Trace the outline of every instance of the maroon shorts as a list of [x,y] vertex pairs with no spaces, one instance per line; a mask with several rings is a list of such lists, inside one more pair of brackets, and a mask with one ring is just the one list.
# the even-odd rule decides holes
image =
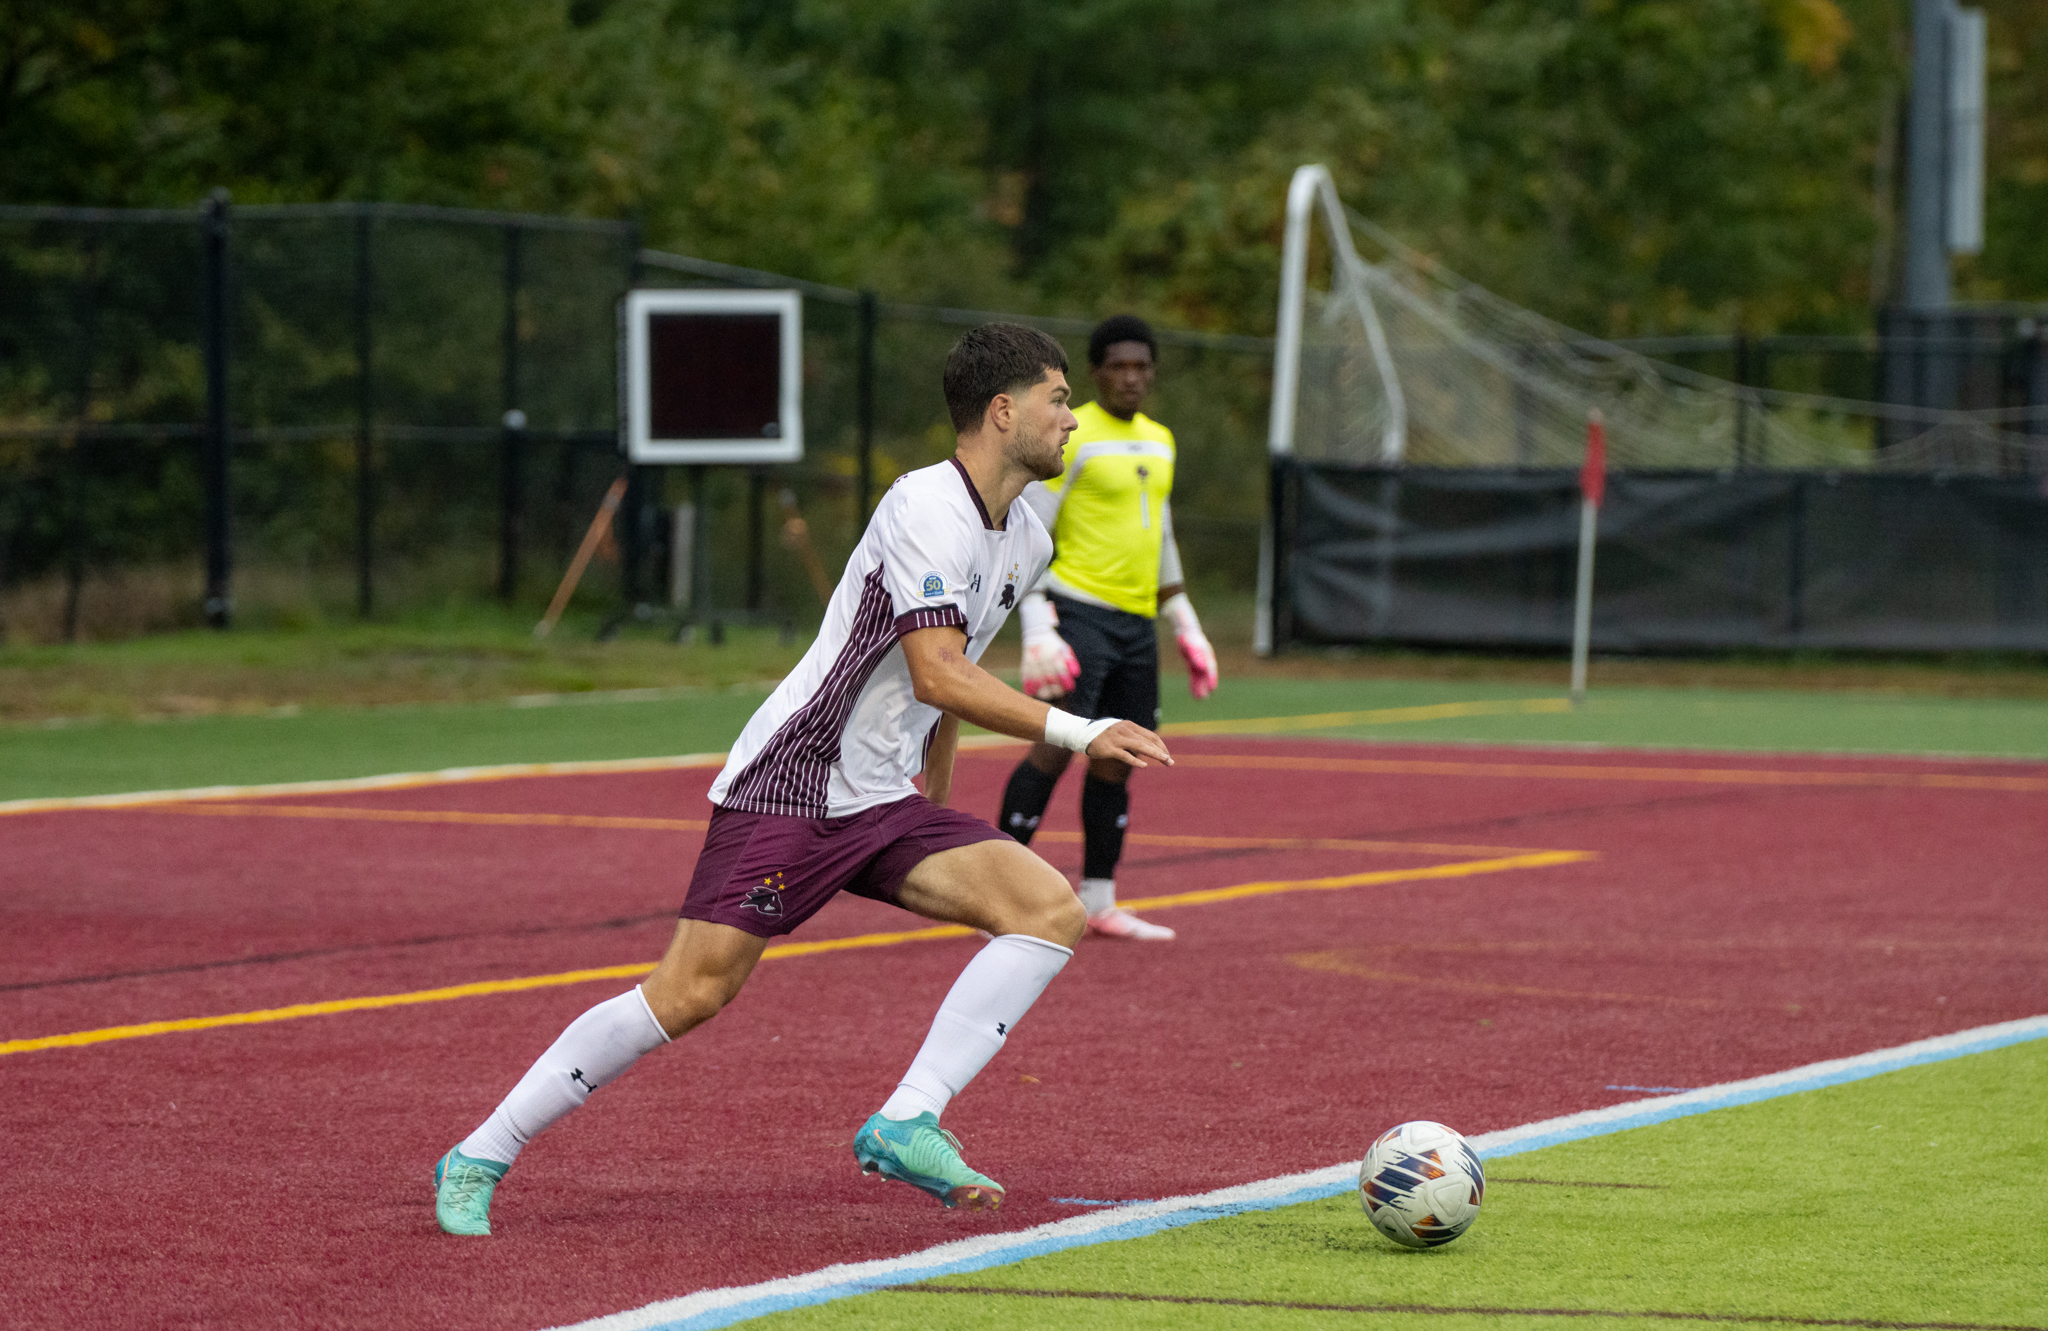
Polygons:
[[980,819],[914,796],[842,817],[816,819],[715,808],[680,916],[728,925],[763,938],[790,933],[841,890],[894,905],[899,884],[918,863],[934,853],[979,842],[1011,839]]

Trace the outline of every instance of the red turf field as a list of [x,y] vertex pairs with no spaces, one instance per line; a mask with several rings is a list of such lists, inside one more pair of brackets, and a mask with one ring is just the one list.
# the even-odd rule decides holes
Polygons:
[[[631,983],[622,979],[0,1055],[0,1165],[7,1185],[0,1322],[10,1326],[546,1327],[716,1285],[748,1282],[1077,1213],[1059,1198],[1130,1199],[1186,1193],[1341,1161],[1388,1123],[1427,1115],[1473,1133],[1638,1096],[1608,1087],[1699,1086],[2048,1010],[2048,767],[1885,760],[1611,755],[1232,739],[1178,741],[1179,769],[1140,775],[1122,887],[1126,899],[1438,866],[1493,866],[1326,890],[1282,890],[1159,911],[1182,935],[1170,948],[1089,942],[949,1119],[976,1164],[1007,1183],[1011,1203],[995,1218],[949,1214],[908,1188],[863,1181],[846,1143],[897,1078],[974,939],[911,942],[768,960],[724,1016],[648,1061],[530,1149],[499,1194],[492,1240],[451,1240],[434,1229],[428,1171],[577,1011]],[[376,793],[244,800],[240,812],[67,811],[0,818],[0,1041],[651,961],[664,941],[700,836],[662,823],[706,817],[704,770],[436,785]],[[793,941],[919,928],[890,908],[843,898]],[[960,800],[989,813],[1016,749],[963,754]],[[1062,788],[1041,846],[1062,868],[1078,868],[1074,789]],[[643,825],[417,816],[439,812],[643,819]],[[1229,838],[1404,842],[1408,847],[1208,845]],[[413,821],[323,816],[320,809],[413,811]]]

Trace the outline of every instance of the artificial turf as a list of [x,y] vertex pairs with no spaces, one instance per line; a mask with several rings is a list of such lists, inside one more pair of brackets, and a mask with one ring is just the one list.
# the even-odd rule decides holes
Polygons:
[[[2041,1252],[2048,1216],[2048,1042],[2036,1042],[1496,1160],[1480,1221],[1455,1244],[1421,1253],[1399,1249],[1374,1234],[1353,1196],[1229,1218],[759,1319],[758,1328],[875,1327],[1311,1327],[1397,1323],[1447,1331],[1580,1325],[1647,1327],[1677,1320],[1758,1324],[1820,1321],[1861,1326],[2048,1327],[2048,1269]],[[1383,1124],[1359,1124],[1361,1147]]]
[[[144,722],[110,721],[64,727],[0,726],[0,800],[350,777],[471,765],[663,756],[723,750],[766,693],[761,683],[537,706],[496,702],[363,708],[308,708],[281,715],[233,715]],[[1452,703],[1556,699],[1559,692],[1518,685],[1449,681],[1248,678],[1230,681],[1210,699],[1196,704],[1170,676],[1162,703],[1167,724],[1368,711],[1396,713],[1320,729],[1288,732],[1365,739],[1561,744],[1775,751],[1967,754],[2019,758],[2048,758],[2048,702],[1860,693],[1632,688],[1597,691],[1580,710],[1402,719],[1400,710]]]

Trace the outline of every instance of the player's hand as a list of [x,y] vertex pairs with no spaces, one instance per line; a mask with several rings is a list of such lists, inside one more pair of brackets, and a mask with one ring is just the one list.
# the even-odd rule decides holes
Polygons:
[[1179,593],[1169,599],[1162,608],[1173,621],[1178,649],[1188,665],[1190,689],[1194,699],[1205,699],[1219,685],[1220,677],[1215,653],[1202,630],[1186,593]]
[[1149,766],[1148,760],[1169,766],[1174,763],[1163,740],[1155,733],[1131,722],[1120,720],[1095,736],[1084,752],[1089,759],[1114,759],[1135,767]]
[[1026,594],[1018,610],[1023,633],[1022,688],[1027,695],[1042,700],[1051,700],[1064,696],[1071,691],[1080,674],[1079,663],[1071,648],[1058,634],[1058,615],[1043,592],[1034,591]]

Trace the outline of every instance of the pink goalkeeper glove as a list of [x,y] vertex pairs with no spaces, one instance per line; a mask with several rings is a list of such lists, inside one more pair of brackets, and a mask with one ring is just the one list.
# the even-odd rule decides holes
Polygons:
[[1185,592],[1172,596],[1161,608],[1173,623],[1178,648],[1188,664],[1190,689],[1194,699],[1204,699],[1218,686],[1220,679],[1215,653],[1202,631],[1198,619]]
[[1030,696],[1043,700],[1059,698],[1071,691],[1080,673],[1080,665],[1073,651],[1057,632],[1058,615],[1043,592],[1033,591],[1025,596],[1018,610],[1023,633],[1022,690]]

